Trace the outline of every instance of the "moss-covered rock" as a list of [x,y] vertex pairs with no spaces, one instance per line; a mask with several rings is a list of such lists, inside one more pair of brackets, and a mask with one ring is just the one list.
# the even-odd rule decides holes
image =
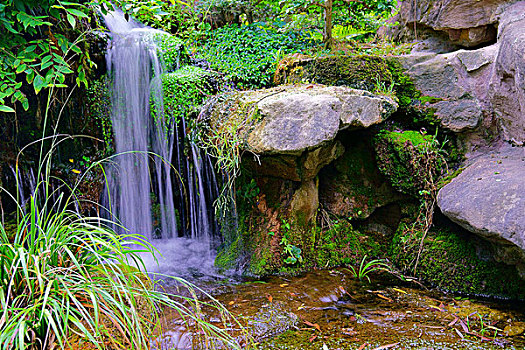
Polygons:
[[384,130],[377,134],[374,140],[378,164],[379,169],[390,181],[393,186],[400,192],[414,196],[420,196],[420,191],[425,191],[432,190],[437,182],[442,173],[445,162],[442,154],[441,154],[434,137],[417,131],[407,131],[401,132]]
[[[216,260],[216,266],[227,270],[242,265],[246,274],[260,276],[279,273],[294,274],[314,268],[324,268],[358,263],[364,255],[377,257],[382,255],[381,251],[386,251],[386,247],[382,246],[372,237],[365,235],[354,229],[348,220],[340,220],[330,221],[319,224],[294,215],[293,204],[296,184],[291,181],[273,178],[258,178],[257,182],[244,174],[238,182],[238,196],[239,226],[237,231],[221,248]],[[258,183],[255,191],[254,183]]]
[[[520,279],[516,267],[490,261],[489,254],[480,255],[491,250],[486,242],[478,241],[474,244],[473,237],[468,232],[446,228],[433,228],[428,232],[421,251],[416,273],[423,281],[445,290],[477,295],[486,295],[517,298],[521,299],[525,298],[524,282]],[[423,233],[416,225],[401,223],[391,244],[390,253],[393,261],[406,272],[412,273],[416,262]]]
[[316,83],[337,86],[349,86],[357,89],[361,89],[371,91],[375,91],[379,84],[383,84],[387,87],[393,86],[394,82],[394,77],[388,63],[384,58],[373,56],[329,56],[317,58],[313,58],[305,55],[294,54],[285,58],[279,63],[274,78],[274,84]]
[[167,73],[161,76],[164,98],[164,110],[170,118],[173,118],[175,123],[179,121],[184,117],[192,113],[197,113],[205,99],[211,94],[216,92],[213,82],[216,77],[215,73],[193,66],[184,66],[172,73]]
[[362,219],[366,218],[377,208],[401,199],[402,195],[395,191],[378,169],[376,162],[370,133],[353,131],[340,134],[339,139],[345,150],[343,155],[321,171],[320,176],[320,200],[324,208],[332,214],[344,218],[352,217]]
[[155,40],[157,40],[159,49],[158,52],[166,72],[172,72],[177,70],[181,67],[190,63],[190,56],[184,45],[184,43],[180,38],[167,34],[155,34]]

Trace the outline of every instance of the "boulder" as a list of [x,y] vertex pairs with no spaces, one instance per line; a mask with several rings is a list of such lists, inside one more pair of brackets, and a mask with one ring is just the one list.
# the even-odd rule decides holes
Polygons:
[[434,117],[440,121],[441,126],[455,132],[461,132],[476,128],[482,119],[483,113],[483,104],[476,95],[485,96],[486,91],[477,91],[481,87],[486,89],[487,84],[482,82],[486,75],[473,72],[481,69],[492,61],[496,50],[483,48],[474,53],[462,50],[446,54],[415,54],[399,57],[399,60],[412,80],[415,86],[423,95],[421,99],[427,109],[433,111]]
[[334,139],[340,129],[351,128],[364,128],[383,122],[397,109],[397,104],[392,98],[378,95],[362,90],[353,89],[346,87],[312,85],[282,86],[271,89],[247,92],[238,97],[242,100],[256,101],[256,107],[261,118],[248,133],[246,137],[248,149],[257,154],[293,154],[298,155],[307,150],[315,148]]
[[455,178],[440,190],[437,198],[439,207],[446,216],[466,229],[483,237],[495,243],[498,248],[498,254],[496,258],[509,264],[517,264],[523,266],[525,259],[525,148],[515,147],[506,147],[495,152],[487,153],[476,158]]
[[[502,7],[515,1],[512,0],[482,0],[474,2],[471,0],[421,0],[417,2],[407,1],[400,2],[399,12],[397,20],[410,30],[417,36],[421,37],[426,35],[438,37],[444,34],[448,36],[449,41],[453,44],[465,47],[475,47],[487,43],[496,41],[496,28],[498,23],[498,19],[497,15]],[[437,33],[433,35],[432,31]]]
[[500,16],[500,23],[498,37],[499,49],[493,70],[493,74],[490,81],[489,97],[494,109],[503,138],[521,146],[525,143],[525,58],[524,54],[525,50],[525,1],[521,1],[507,8]]
[[270,89],[230,93],[219,97],[215,103],[208,105],[200,118],[207,118],[211,129],[216,134],[235,131],[236,135],[229,138],[238,138],[242,149],[258,155],[255,159],[245,163],[261,176],[270,176],[295,181],[308,181],[314,178],[321,169],[342,154],[344,150],[340,142],[334,140],[341,129],[363,129],[384,121],[396,110],[398,105],[392,98],[342,86],[328,86],[312,84],[285,85]]

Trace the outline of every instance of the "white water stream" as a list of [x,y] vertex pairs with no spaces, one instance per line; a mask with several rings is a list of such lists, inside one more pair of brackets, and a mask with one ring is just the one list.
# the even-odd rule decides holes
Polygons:
[[217,191],[211,186],[217,186],[211,163],[197,147],[185,141],[186,120],[180,121],[181,125],[176,125],[164,112],[162,82],[160,78],[165,73],[159,54],[158,37],[166,37],[166,33],[146,27],[131,19],[127,21],[121,11],[115,11],[103,17],[112,35],[107,52],[108,73],[111,79],[112,103],[111,117],[114,134],[115,147],[117,155],[109,177],[110,208],[112,213],[129,232],[142,235],[164,255],[157,264],[152,258],[146,258],[150,271],[171,275],[212,274],[214,256],[211,247],[216,226],[212,207],[213,193]]

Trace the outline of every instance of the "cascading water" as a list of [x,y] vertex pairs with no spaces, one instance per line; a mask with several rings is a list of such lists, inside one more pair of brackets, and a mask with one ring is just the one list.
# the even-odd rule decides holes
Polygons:
[[160,268],[163,273],[181,273],[180,268],[212,269],[213,259],[210,248],[216,225],[213,215],[212,202],[217,191],[209,186],[217,186],[210,160],[196,146],[186,142],[186,120],[179,121],[180,125],[165,113],[163,103],[162,76],[165,72],[159,58],[158,38],[168,35],[164,32],[145,27],[133,20],[127,21],[119,11],[104,16],[112,38],[107,51],[108,72],[112,82],[112,119],[116,154],[108,181],[110,198],[107,205],[113,215],[129,232],[143,235],[165,255]]

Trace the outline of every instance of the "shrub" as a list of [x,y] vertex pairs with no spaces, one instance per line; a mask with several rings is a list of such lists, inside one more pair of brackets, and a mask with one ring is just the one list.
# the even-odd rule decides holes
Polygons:
[[313,44],[302,32],[295,32],[280,33],[277,29],[264,26],[261,22],[239,27],[235,25],[221,28],[211,32],[201,45],[198,55],[210,62],[213,68],[228,74],[229,78],[242,89],[251,89],[271,86],[277,63],[284,55],[300,51]]

